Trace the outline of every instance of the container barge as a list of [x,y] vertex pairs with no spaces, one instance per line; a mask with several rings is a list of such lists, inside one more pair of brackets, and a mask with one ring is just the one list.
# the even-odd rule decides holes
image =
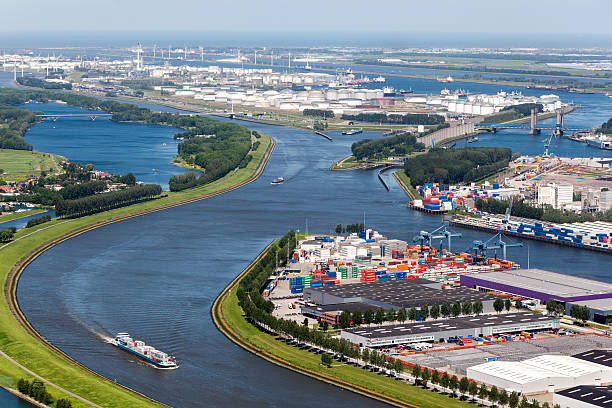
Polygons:
[[143,341],[133,340],[128,333],[118,333],[114,339],[110,340],[111,344],[119,348],[137,356],[142,359],[154,365],[158,368],[165,369],[172,369],[179,368],[175,358],[165,353],[145,344]]

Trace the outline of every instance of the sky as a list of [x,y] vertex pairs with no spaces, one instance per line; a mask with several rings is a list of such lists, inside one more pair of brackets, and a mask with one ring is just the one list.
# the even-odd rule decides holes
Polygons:
[[75,0],[27,0],[26,2],[8,1],[2,3],[3,23],[0,27],[0,46],[22,36],[46,34],[52,36],[64,33],[93,32],[110,36],[128,32],[168,33],[187,32],[210,33],[247,33],[263,35],[297,35],[319,37],[339,35],[348,36],[402,36],[408,38],[413,33],[440,35],[447,33],[493,33],[523,36],[528,43],[528,33],[551,36],[557,32],[570,39],[573,35],[596,41],[600,36],[612,38],[612,24],[607,24],[612,11],[612,0],[512,0],[508,1],[490,0],[387,0],[383,2],[356,0],[174,0],[107,0],[103,1]]

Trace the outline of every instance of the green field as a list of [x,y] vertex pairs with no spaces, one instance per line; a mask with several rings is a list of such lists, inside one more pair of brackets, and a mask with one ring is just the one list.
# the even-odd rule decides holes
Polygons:
[[0,167],[4,172],[0,177],[6,181],[17,181],[25,179],[31,176],[39,176],[42,171],[48,172],[56,172],[61,161],[65,159],[61,156],[48,153],[20,150],[16,150],[0,149]]
[[400,170],[394,173],[394,176],[398,177],[404,184],[406,188],[407,188],[414,198],[415,199],[422,199],[421,195],[418,192],[412,185],[411,182],[410,177],[408,177],[403,169],[400,169]]
[[[224,290],[213,306],[213,316],[217,325],[227,335],[251,351],[272,362],[333,384],[400,406],[427,408],[450,407],[468,407],[470,404],[384,376],[380,376],[356,367],[349,365],[337,363],[330,368],[322,367],[320,355],[295,348],[275,339],[272,335],[261,332],[245,320],[236,295],[235,287],[239,281],[239,278]],[[255,263],[245,270],[248,271]],[[242,273],[240,278],[246,274]]]
[[[8,298],[4,302],[0,302],[0,349],[35,373],[56,384],[104,407],[156,407],[160,405],[83,369],[59,355],[30,334],[11,313]],[[267,159],[266,152],[273,147],[273,140],[266,135],[262,135],[261,144],[253,154],[253,159],[247,166],[216,181],[203,186],[178,192],[169,192],[166,197],[76,219],[56,220],[30,228],[18,231],[13,242],[0,248],[0,279],[4,286],[14,266],[44,245],[68,234],[74,235],[77,231],[97,223],[107,223],[123,219],[141,211],[156,211],[165,209],[164,205],[169,206],[178,205],[179,201],[189,199],[200,199],[224,192],[224,189],[236,188],[256,177]],[[32,378],[0,355],[0,384],[15,389],[18,378]],[[48,385],[47,389],[56,399],[68,396]],[[88,407],[86,403],[67,397],[72,401],[73,407]],[[110,221],[117,217],[125,217]]]

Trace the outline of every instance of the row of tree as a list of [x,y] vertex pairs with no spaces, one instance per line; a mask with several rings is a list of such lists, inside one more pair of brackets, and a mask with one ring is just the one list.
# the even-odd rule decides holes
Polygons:
[[349,224],[344,227],[340,224],[336,225],[335,231],[337,234],[348,233],[357,233],[361,232],[365,230],[365,225],[362,223],[356,223],[354,224]]
[[303,114],[305,116],[317,117],[321,117],[325,119],[330,118],[334,118],[335,116],[334,112],[330,110],[316,109],[304,109]]
[[423,143],[417,142],[417,137],[409,133],[404,133],[394,136],[377,139],[363,139],[352,144],[351,148],[352,152],[356,159],[360,160],[366,157],[371,158],[380,155],[387,157],[394,155],[402,156],[417,151],[422,151],[426,148]]
[[507,148],[473,147],[455,149],[441,149],[437,148],[429,150],[426,154],[420,155],[406,160],[404,170],[414,186],[436,182],[443,184],[467,183],[479,180],[501,169],[507,167],[512,155],[511,149]]
[[356,115],[343,114],[340,119],[352,121],[378,123],[414,125],[437,125],[445,123],[445,117],[435,114],[391,114],[387,115],[386,113],[360,113]]
[[26,223],[26,228],[30,228],[50,221],[52,217],[48,214],[47,214],[42,215],[42,216],[28,220],[27,225]]
[[68,200],[72,200],[96,194],[105,190],[106,188],[106,182],[102,180],[95,180],[77,184],[70,184],[59,191],[63,199]]
[[476,200],[476,208],[481,211],[497,214],[504,214],[512,202],[511,215],[526,218],[556,223],[567,223],[596,221],[603,221],[612,222],[612,209],[600,212],[593,213],[583,212],[579,214],[572,211],[556,209],[549,205],[534,206],[527,203],[522,199],[502,200],[494,198]]
[[118,207],[127,205],[145,199],[150,199],[161,194],[161,186],[154,184],[148,184],[111,192],[98,194],[81,198],[74,200],[64,200],[57,203],[55,209],[56,214],[61,217],[77,217],[95,213]]
[[[415,321],[419,319],[424,320],[430,317],[434,319],[451,317],[457,317],[461,315],[480,315],[483,311],[483,305],[482,301],[478,300],[473,303],[469,301],[451,303],[446,301],[442,304],[434,303],[431,307],[424,305],[418,308],[414,306],[408,309],[401,307],[396,311],[393,307],[385,311],[382,307],[375,310],[369,308],[364,311],[356,310],[352,312],[344,310],[339,317],[339,327],[343,329],[352,325],[357,326],[363,324],[380,324],[384,322],[396,322]],[[493,305],[495,310],[499,313],[505,309],[509,311],[513,304],[510,299],[497,298]],[[521,300],[517,300],[514,305],[518,309],[522,308]]]
[[[45,384],[40,380],[36,379],[31,382],[22,378],[17,382],[17,388],[20,393],[31,397],[37,401],[48,406],[52,404],[54,400],[50,393],[46,389]],[[73,403],[68,399],[62,398],[55,401],[55,408],[71,408]]]

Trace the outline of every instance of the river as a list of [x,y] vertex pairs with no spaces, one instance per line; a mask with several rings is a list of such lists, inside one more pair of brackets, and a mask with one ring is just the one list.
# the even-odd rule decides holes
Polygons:
[[[18,297],[23,311],[38,331],[63,351],[101,374],[171,405],[179,407],[219,406],[252,407],[264,406],[329,407],[383,406],[378,403],[275,366],[237,347],[217,331],[210,317],[210,308],[217,294],[273,239],[291,228],[327,234],[338,224],[361,222],[365,213],[366,224],[392,237],[410,241],[421,230],[431,230],[440,225],[441,218],[407,210],[405,193],[392,181],[389,193],[384,189],[373,171],[331,172],[328,167],[336,160],[348,154],[355,138],[332,132],[333,143],[304,130],[243,122],[246,126],[276,138],[277,146],[263,175],[256,181],[240,189],[202,201],[106,226],[71,239],[47,251],[27,268],[18,286]],[[612,282],[607,270],[610,258],[606,255],[536,242],[527,242],[529,249],[509,248],[509,258],[525,265],[529,251],[532,266]],[[122,149],[120,144],[108,142],[107,134],[99,133],[90,121],[58,121],[55,126],[73,126],[73,132],[93,141],[89,146],[65,143],[42,124],[34,126],[26,138],[35,148],[65,155],[72,160],[93,162],[97,154],[96,147],[103,143],[112,152]],[[177,356],[181,367],[174,371],[158,371],[105,343],[101,338],[124,330],[152,345]],[[502,132],[492,136],[514,138],[522,153],[539,154],[543,147],[524,133],[516,132],[506,136]],[[466,250],[473,240],[486,238],[490,234],[461,229],[462,237],[453,241],[453,250]],[[141,138],[143,128],[133,127],[124,141]],[[281,175],[287,180],[280,186],[271,186],[270,181]],[[132,166],[131,157],[120,156],[119,162],[126,168]],[[602,121],[598,112],[589,127]],[[602,116],[612,111],[609,101]],[[160,154],[163,150],[154,149],[151,154]],[[357,138],[371,137],[367,132]]]

